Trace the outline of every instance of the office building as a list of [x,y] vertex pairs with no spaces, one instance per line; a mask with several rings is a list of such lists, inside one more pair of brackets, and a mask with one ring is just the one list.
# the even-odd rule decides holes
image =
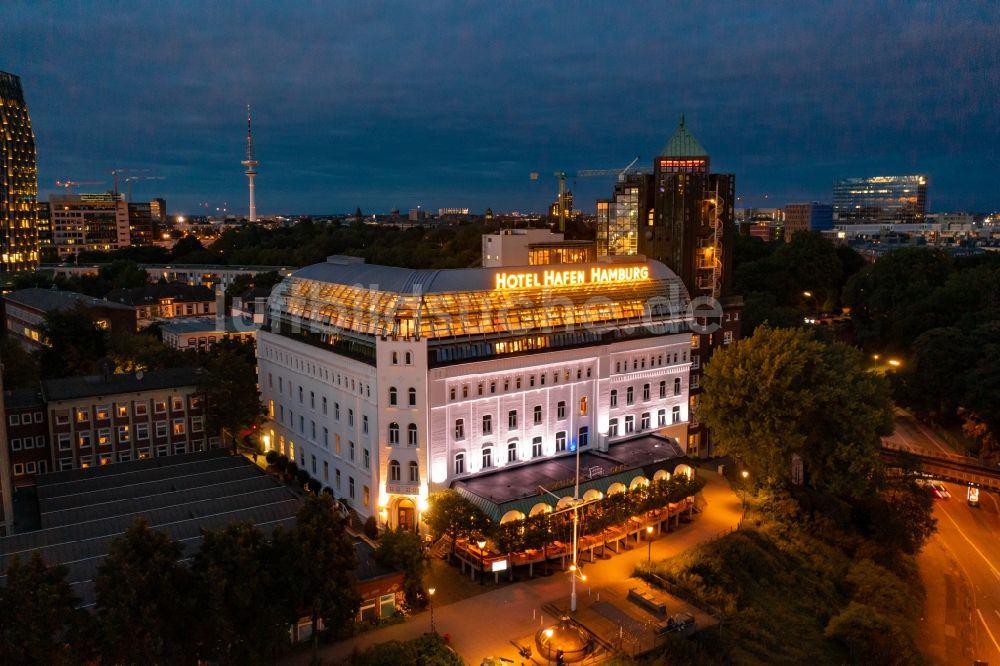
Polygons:
[[51,195],[49,199],[50,221],[52,232],[52,243],[58,260],[64,260],[85,251],[109,251],[128,246],[130,242],[129,210],[123,196],[107,192]]
[[162,198],[154,198],[149,203],[152,218],[155,225],[160,229],[164,228],[166,225],[168,220],[167,215],[167,208],[165,200]]
[[52,455],[49,469],[62,470],[91,467],[152,457],[163,457],[221,446],[221,440],[217,433],[208,433],[205,423],[201,370],[197,368],[173,368],[143,373],[100,375],[43,380],[42,397],[46,406]]
[[129,223],[130,244],[135,245],[146,245],[151,244],[158,239],[158,232],[159,228],[153,215],[151,203],[137,202],[127,204]]
[[918,223],[924,220],[926,212],[928,178],[923,175],[904,176],[878,176],[863,178],[842,178],[833,183],[833,224],[868,223],[884,222],[891,223]]
[[189,350],[208,351],[218,342],[225,339],[232,339],[254,345],[256,328],[254,324],[245,324],[241,318],[231,316],[215,317],[208,316],[204,317],[188,317],[171,319],[163,322],[160,327],[162,340],[166,346],[180,350]]
[[135,312],[138,328],[144,328],[156,321],[185,317],[203,316],[214,317],[217,311],[216,295],[213,290],[201,285],[196,286],[175,282],[176,283],[156,284],[134,288],[113,290],[104,297],[106,301],[124,306]]
[[0,71],[0,137],[0,273],[12,273],[36,270],[39,261],[37,198],[37,162],[35,142],[28,110],[18,76]]
[[29,288],[11,292],[3,296],[5,325],[8,335],[30,350],[38,349],[45,343],[44,330],[47,315],[58,310],[81,310],[87,313],[98,328],[108,331],[112,339],[134,335],[137,329],[137,320],[135,311],[125,306],[78,293],[49,289]]
[[687,433],[691,338],[687,291],[679,278],[663,264],[638,257],[611,258],[578,264],[434,270],[417,270],[364,264],[361,259],[333,256],[324,263],[302,268],[273,289],[265,325],[257,334],[259,382],[270,420],[262,429],[264,445],[290,457],[364,517],[377,515],[380,525],[415,529],[429,492],[449,487],[452,482],[555,462],[577,450],[603,455],[617,443],[653,434],[682,443]]
[[833,229],[832,205],[815,202],[808,203],[797,203],[787,204],[784,208],[784,239],[787,243],[797,231],[827,231]]
[[33,484],[37,474],[45,474],[50,470],[51,456],[48,440],[49,431],[44,400],[37,388],[20,388],[3,391],[3,405],[6,416],[7,440],[11,470],[11,475],[15,487]]

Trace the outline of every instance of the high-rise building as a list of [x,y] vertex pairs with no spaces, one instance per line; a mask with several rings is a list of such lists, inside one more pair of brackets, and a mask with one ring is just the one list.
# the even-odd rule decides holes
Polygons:
[[35,270],[38,266],[39,252],[37,222],[37,159],[33,132],[19,77],[5,72],[0,71],[0,137],[0,272],[7,273]]
[[49,203],[53,246],[59,259],[70,257],[85,251],[107,251],[129,246],[130,242],[129,211],[123,196],[106,192],[102,193],[85,193],[50,196]]
[[693,298],[704,295],[720,298],[727,293],[730,279],[731,251],[734,234],[733,222],[735,178],[733,174],[715,174],[710,172],[710,157],[704,148],[686,127],[682,116],[678,127],[653,162],[653,173],[628,174],[616,184],[612,199],[598,201],[598,255],[641,255],[665,263],[683,280]]
[[158,226],[153,216],[152,203],[136,202],[127,204],[129,221],[130,241],[131,245],[147,245],[153,243],[157,238]]
[[739,337],[742,300],[730,295],[732,252],[736,234],[734,222],[735,175],[711,173],[709,153],[687,128],[682,114],[677,128],[654,160],[652,173],[628,174],[616,183],[612,199],[597,201],[597,252],[599,257],[613,255],[638,255],[664,263],[681,278],[695,303],[705,305],[695,309],[696,326],[693,334],[690,373],[690,397],[691,417],[687,445],[688,453],[708,456],[711,452],[708,434],[695,418],[700,384],[700,369],[717,346],[729,344]]
[[152,216],[158,228],[163,228],[167,221],[167,209],[165,200],[162,198],[154,198],[149,203]]
[[832,229],[832,205],[812,202],[810,203],[797,203],[787,204],[784,208],[784,241],[789,242],[796,231],[820,231]]
[[923,222],[926,212],[927,186],[928,178],[922,174],[908,176],[878,176],[862,178],[842,178],[835,181],[833,189],[833,222],[842,224],[861,223],[867,221],[904,223]]

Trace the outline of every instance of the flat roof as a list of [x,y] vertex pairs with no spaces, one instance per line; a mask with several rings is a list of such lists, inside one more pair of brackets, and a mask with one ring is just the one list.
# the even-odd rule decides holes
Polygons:
[[6,571],[11,558],[39,551],[48,564],[64,564],[68,569],[68,580],[85,607],[94,601],[93,580],[113,540],[141,516],[154,528],[181,543],[185,558],[191,557],[200,545],[203,529],[219,529],[235,521],[248,521],[268,533],[278,525],[292,525],[301,500],[290,488],[272,478],[243,456],[232,456],[225,450],[217,450],[127,462],[86,469],[65,471],[39,477],[38,495],[42,529],[0,538],[0,571]]
[[195,367],[183,367],[128,374],[95,375],[61,378],[42,381],[42,391],[46,401],[74,399],[84,397],[112,395],[187,386],[197,386],[202,381],[202,369]]
[[[518,510],[527,514],[536,503],[556,504],[557,499],[540,488],[544,488],[558,497],[572,497],[575,477],[576,454],[568,453],[562,456],[544,459],[453,482],[452,486],[478,506],[494,520],[499,520],[507,511]],[[607,452],[592,450],[580,451],[580,494],[594,488],[605,494],[613,483],[623,483],[627,486],[635,476],[641,475],[651,479],[656,470],[663,469],[672,474],[678,465],[687,463],[688,459],[676,441],[656,434],[646,434],[612,444]]]
[[116,303],[107,301],[76,292],[36,288],[29,288],[11,292],[2,296],[6,301],[46,312],[65,309],[72,309],[78,306],[89,307],[97,307],[115,310],[129,311],[129,307]]
[[160,324],[161,331],[177,334],[196,333],[225,333],[252,332],[255,327],[249,327],[241,323],[237,326],[236,317],[228,316],[222,318],[220,327],[220,320],[215,316],[207,317],[193,317],[177,318],[166,320]]

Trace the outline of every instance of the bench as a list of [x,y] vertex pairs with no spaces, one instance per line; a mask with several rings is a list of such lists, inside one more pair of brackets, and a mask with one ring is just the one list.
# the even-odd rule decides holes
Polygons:
[[643,592],[634,587],[629,589],[627,597],[629,600],[650,612],[657,615],[665,615],[667,611],[665,603],[656,600],[653,595],[648,592]]
[[695,627],[695,620],[692,614],[686,613],[677,613],[655,627],[655,631],[657,635],[676,632],[678,633],[687,632]]

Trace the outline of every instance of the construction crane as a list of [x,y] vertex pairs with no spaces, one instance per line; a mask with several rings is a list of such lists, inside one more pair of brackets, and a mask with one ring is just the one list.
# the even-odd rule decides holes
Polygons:
[[66,193],[70,194],[73,187],[81,186],[98,185],[104,184],[104,181],[84,181],[62,180],[57,180],[55,183],[57,187],[61,187],[66,189]]
[[131,202],[132,200],[132,183],[135,181],[164,180],[165,176],[153,176],[131,175],[123,178],[123,180],[126,184],[127,192],[127,196],[126,201]]
[[[623,169],[619,168],[613,169],[582,169],[570,174],[558,170],[552,174],[558,179],[559,187],[558,203],[559,221],[559,232],[565,232],[566,208],[566,193],[565,184],[567,175],[574,178],[595,177],[616,175],[619,182],[624,181],[627,176],[641,157],[637,156]],[[539,180],[539,172],[533,172],[529,175],[531,180]]]

